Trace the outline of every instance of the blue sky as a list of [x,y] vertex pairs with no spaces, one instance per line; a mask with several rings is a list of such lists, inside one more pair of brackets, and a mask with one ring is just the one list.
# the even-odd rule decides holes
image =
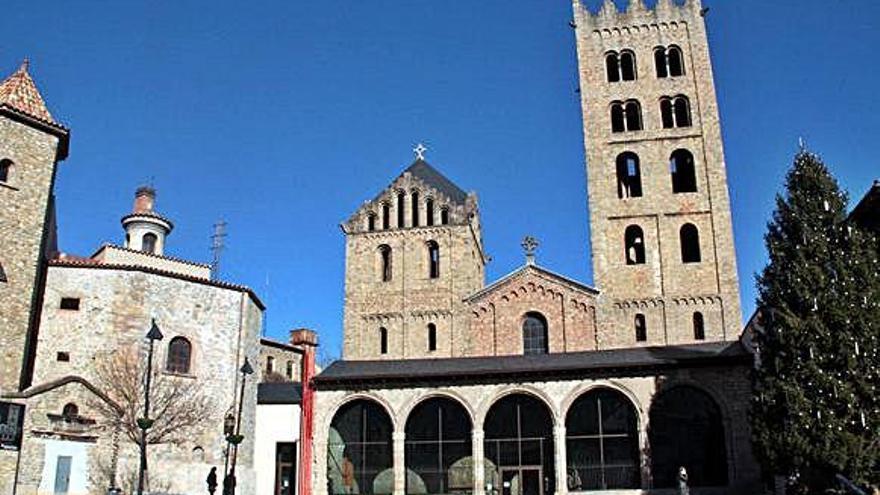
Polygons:
[[[539,263],[585,282],[591,281],[583,151],[570,6],[568,0],[394,1],[311,2],[287,0],[256,2],[43,2],[8,0],[0,21],[4,40],[0,49],[0,70],[10,74],[25,55],[31,58],[31,70],[54,116],[72,128],[71,156],[61,165],[57,185],[61,247],[66,252],[89,255],[101,242],[122,240],[119,218],[130,209],[134,188],[152,179],[159,192],[158,209],[176,222],[167,253],[190,259],[208,261],[211,226],[220,217],[228,223],[227,249],[223,257],[223,278],[252,286],[268,306],[266,333],[282,339],[290,328],[305,326],[318,330],[328,355],[338,354],[341,336],[344,239],[337,225],[411,163],[414,143],[427,142],[429,161],[464,189],[479,192],[491,281],[523,263],[519,240],[527,233],[540,238]],[[873,75],[880,38],[880,3],[870,0],[705,1],[725,145],[745,319],[754,307],[754,274],[765,262],[762,233],[800,135],[825,159],[855,200],[880,176],[875,150],[880,129],[880,105]]]

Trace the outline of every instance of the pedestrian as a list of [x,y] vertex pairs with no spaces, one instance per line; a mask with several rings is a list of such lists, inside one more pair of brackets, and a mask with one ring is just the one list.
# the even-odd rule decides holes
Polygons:
[[678,477],[678,495],[689,495],[688,479],[688,475],[686,470],[683,466],[679,468]]
[[210,495],[214,495],[218,484],[217,479],[216,467],[212,467],[206,479],[207,487]]

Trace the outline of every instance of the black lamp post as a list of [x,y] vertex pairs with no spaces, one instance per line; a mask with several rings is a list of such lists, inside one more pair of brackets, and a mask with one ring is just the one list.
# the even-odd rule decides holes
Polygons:
[[152,373],[152,360],[155,341],[162,340],[163,336],[153,318],[151,327],[146,336],[149,342],[148,361],[146,373],[145,388],[144,417],[137,420],[137,424],[141,430],[140,449],[140,466],[139,470],[137,494],[143,495],[145,473],[147,469],[147,457],[146,453],[147,445],[147,430],[152,426],[153,421],[149,419],[150,392]]
[[235,425],[235,430],[234,434],[227,436],[227,442],[233,446],[232,460],[229,473],[228,478],[224,484],[224,495],[233,495],[235,491],[236,483],[235,473],[237,457],[238,446],[242,441],[244,437],[240,433],[240,426],[243,407],[243,403],[246,380],[247,376],[254,373],[254,371],[249,362],[246,356],[240,371],[242,375],[241,380],[240,394],[238,406],[238,412]]

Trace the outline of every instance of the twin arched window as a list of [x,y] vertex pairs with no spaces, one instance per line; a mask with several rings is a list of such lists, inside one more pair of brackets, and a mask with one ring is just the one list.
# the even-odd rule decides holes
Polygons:
[[616,166],[618,193],[619,198],[641,197],[642,193],[641,176],[639,158],[635,153],[629,152],[619,154],[616,160]]
[[11,180],[13,164],[12,160],[8,159],[0,160],[0,182],[8,183]]
[[705,340],[705,324],[703,314],[700,312],[694,312],[693,316],[693,320],[694,340]]
[[629,225],[625,231],[625,257],[627,265],[644,264],[646,260],[645,253],[645,243],[643,230],[637,225]]
[[430,323],[427,325],[428,337],[428,351],[432,352],[437,350],[437,331],[435,323]]
[[[411,227],[418,227],[422,224],[420,205],[420,192],[414,189],[410,194],[411,222]],[[405,216],[406,192],[400,189],[396,194],[396,228],[405,228]],[[424,221],[426,226],[434,226],[437,222],[435,215],[437,207],[434,198],[428,197],[424,200],[425,206],[425,217]],[[392,202],[382,201],[381,206],[381,229],[386,230],[391,229],[391,214]],[[367,218],[367,231],[371,232],[376,230],[377,217],[375,213],[369,212]],[[449,222],[449,209],[443,205],[440,209],[440,216],[439,223],[446,226]]]
[[387,354],[388,350],[388,330],[384,327],[379,327],[379,340],[380,354]]
[[661,97],[660,104],[662,125],[664,129],[675,128],[690,127],[692,124],[690,107],[688,98],[683,95],[679,95],[672,97]]
[[606,69],[608,82],[630,81],[635,80],[637,76],[635,55],[632,51],[624,50],[619,53],[614,51],[606,53]]
[[378,251],[379,252],[380,278],[381,282],[387,282],[392,280],[392,250],[390,246],[384,244],[379,246]]
[[612,102],[610,110],[612,128],[612,132],[617,133],[622,132],[643,130],[640,103],[636,100],[628,100],[624,102],[617,101]]
[[687,149],[678,149],[671,154],[670,161],[670,168],[673,193],[681,193],[696,192],[697,188],[696,173],[693,155]]
[[681,257],[683,263],[697,263],[701,261],[701,254],[699,237],[699,233],[697,227],[691,223],[687,223],[681,227],[680,232]]
[[438,243],[432,240],[427,242],[428,263],[429,267],[428,274],[429,278],[434,279],[439,278],[440,274],[440,252]]
[[141,251],[150,254],[154,254],[156,251],[156,247],[158,238],[155,234],[151,233],[145,233],[142,238],[142,242]]
[[175,337],[169,342],[167,359],[166,364],[166,371],[178,374],[187,374],[190,372],[192,353],[192,347],[190,342],[184,337]]
[[548,345],[548,327],[546,318],[542,314],[535,312],[530,312],[525,315],[523,323],[523,351],[525,355],[536,354],[546,354],[549,352]]
[[657,47],[654,51],[654,56],[657,78],[676,77],[684,75],[684,61],[681,49],[675,45],[671,45],[668,47]]
[[635,338],[637,342],[645,342],[647,339],[647,332],[646,319],[644,314],[639,313],[634,316],[634,322]]

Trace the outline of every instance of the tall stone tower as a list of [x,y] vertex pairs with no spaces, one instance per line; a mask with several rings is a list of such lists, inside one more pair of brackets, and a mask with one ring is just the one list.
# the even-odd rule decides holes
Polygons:
[[346,237],[345,303],[344,316],[344,359],[351,360],[462,356],[476,343],[471,339],[463,298],[483,287],[485,261],[476,195],[466,193],[422,159],[423,150],[417,149],[417,160],[376,197],[359,208],[342,227]]
[[649,11],[641,0],[631,0],[625,12],[619,12],[612,0],[606,0],[598,14],[589,12],[578,0],[573,0],[587,165],[594,280],[604,299],[602,346],[656,345],[735,339],[742,328],[728,189],[718,111],[701,0],[687,0],[680,6],[669,0],[658,0],[655,8]]
[[15,391],[29,383],[45,268],[45,261],[53,239],[53,186],[57,163],[67,157],[69,131],[53,119],[28,72],[28,65],[26,60],[18,70],[0,84],[0,309],[0,393]]

